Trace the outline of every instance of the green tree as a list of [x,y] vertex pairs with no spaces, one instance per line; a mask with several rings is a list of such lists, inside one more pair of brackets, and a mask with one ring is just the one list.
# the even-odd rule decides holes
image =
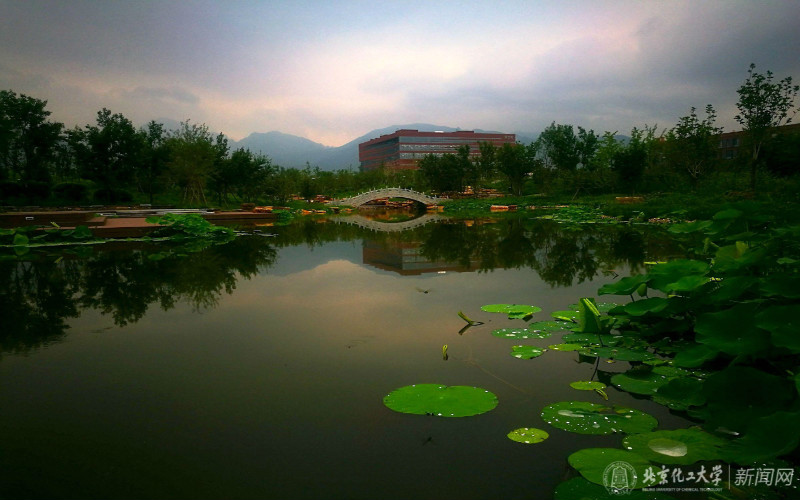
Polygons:
[[747,138],[750,151],[750,188],[755,191],[759,155],[764,144],[772,134],[775,128],[790,123],[792,119],[791,115],[800,86],[792,84],[792,77],[790,76],[776,82],[771,71],[767,71],[765,75],[755,71],[755,64],[750,64],[747,79],[737,91],[739,98],[737,105],[739,112],[734,119],[742,126]]
[[705,107],[706,117],[702,120],[697,116],[696,108],[692,107],[689,115],[680,118],[678,124],[666,134],[666,146],[668,157],[673,167],[678,171],[689,176],[692,186],[696,187],[698,181],[713,165],[717,159],[717,150],[718,138],[723,128],[715,126],[716,112],[711,104]]
[[55,158],[62,139],[63,124],[49,121],[50,111],[46,110],[47,102],[8,90],[2,90],[0,94],[0,179],[7,178],[15,180],[48,182],[50,178],[50,167]]
[[463,158],[452,154],[446,154],[439,156],[432,154],[428,154],[419,162],[419,169],[422,175],[432,189],[438,192],[459,191],[463,190],[463,181],[465,174],[465,164]]
[[481,188],[493,176],[496,171],[496,156],[497,148],[492,142],[479,142],[479,155],[474,162],[477,173],[477,178],[476,187]]
[[550,168],[554,168],[561,171],[574,171],[581,160],[581,154],[579,150],[579,141],[573,129],[573,125],[563,125],[552,122],[540,135],[537,140],[540,144],[540,153],[546,167]]
[[653,139],[655,127],[642,130],[634,127],[631,132],[631,138],[628,144],[614,153],[613,160],[613,170],[617,173],[620,184],[630,191],[635,191],[639,184],[648,165],[648,154],[649,146]]
[[141,164],[141,155],[143,148],[143,139],[130,120],[118,113],[114,114],[108,109],[104,108],[97,113],[96,125],[87,125],[84,130],[76,129],[71,133],[71,140],[82,177],[92,180],[99,184],[108,202],[114,202],[114,190],[133,182],[137,167]]
[[504,143],[497,151],[497,170],[506,176],[511,187],[512,194],[521,195],[524,182],[526,177],[533,170],[533,163],[532,159],[527,153],[526,147],[520,144],[516,144]]
[[171,158],[168,164],[168,175],[172,182],[180,188],[184,202],[207,204],[205,189],[210,177],[214,171],[215,167],[219,165],[227,152],[227,141],[221,143],[219,134],[216,144],[206,124],[198,125],[184,121],[178,130],[171,133],[167,141],[170,149]]
[[154,121],[150,121],[145,128],[140,130],[143,146],[140,165],[137,171],[137,179],[140,190],[148,195],[149,203],[153,204],[153,194],[159,190],[159,180],[166,170],[170,157],[169,147],[167,142],[168,136],[163,125]]

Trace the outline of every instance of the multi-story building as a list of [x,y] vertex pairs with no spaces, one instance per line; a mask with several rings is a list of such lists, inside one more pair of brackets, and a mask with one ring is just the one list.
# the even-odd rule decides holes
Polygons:
[[[719,135],[718,153],[718,157],[722,159],[732,159],[739,156],[739,150],[743,140],[746,136],[746,132],[742,131],[736,131],[723,133]],[[796,134],[800,133],[800,123],[785,125],[775,128],[773,134]]]
[[442,132],[423,132],[416,130],[402,129],[390,134],[384,135],[359,144],[359,159],[362,170],[371,170],[382,166],[393,169],[416,169],[420,160],[429,154],[440,155],[450,153],[455,154],[460,146],[466,145],[470,146],[470,157],[479,157],[479,142],[489,142],[499,147],[506,143],[514,144],[516,140],[515,134],[491,133],[479,133],[472,131]]

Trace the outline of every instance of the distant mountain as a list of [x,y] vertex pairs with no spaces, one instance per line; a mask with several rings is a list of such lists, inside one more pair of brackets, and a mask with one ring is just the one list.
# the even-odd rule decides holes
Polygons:
[[285,167],[303,168],[308,161],[312,166],[318,163],[320,158],[324,156],[329,150],[336,149],[310,140],[306,138],[276,131],[264,133],[253,133],[239,141],[229,140],[229,145],[232,149],[244,148],[256,153],[261,153],[267,155],[273,163]]

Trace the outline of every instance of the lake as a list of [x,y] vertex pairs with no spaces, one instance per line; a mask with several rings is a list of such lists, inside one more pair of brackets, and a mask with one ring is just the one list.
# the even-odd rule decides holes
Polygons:
[[[596,363],[573,352],[549,351],[530,361],[510,356],[513,344],[544,346],[560,343],[561,333],[545,339],[514,340],[492,336],[494,329],[525,326],[525,321],[482,311],[483,304],[531,304],[543,308],[532,321],[542,320],[584,297],[596,297],[598,287],[643,268],[644,262],[681,255],[662,230],[644,226],[566,226],[524,215],[499,219],[435,220],[401,232],[390,226],[362,227],[351,218],[303,220],[284,227],[254,227],[228,244],[204,248],[154,246],[142,243],[115,243],[74,249],[41,251],[0,262],[2,317],[0,373],[0,498],[273,499],[495,499],[550,498],[557,484],[578,474],[566,463],[569,453],[592,446],[619,447],[623,435],[583,436],[552,428],[539,415],[544,406],[561,401],[605,402],[597,394],[569,388],[573,380],[602,380],[629,367],[626,362]],[[477,386],[497,394],[499,405],[488,413],[466,418],[446,418],[398,413],[383,405],[383,397],[399,387],[422,383]],[[659,430],[685,427],[688,422],[657,404],[608,387],[609,402],[646,411],[659,419]],[[533,446],[511,441],[506,435],[518,427],[538,427],[550,433],[550,439]],[[469,328],[458,312],[484,324]]]

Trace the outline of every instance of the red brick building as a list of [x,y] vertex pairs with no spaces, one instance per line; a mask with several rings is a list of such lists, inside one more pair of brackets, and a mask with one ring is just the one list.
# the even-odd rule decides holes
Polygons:
[[492,133],[479,133],[472,131],[442,132],[421,132],[417,130],[402,129],[390,134],[384,135],[359,144],[359,159],[362,170],[370,170],[375,169],[383,165],[387,168],[396,169],[417,169],[419,161],[428,154],[441,155],[449,153],[455,154],[458,148],[466,144],[470,146],[470,157],[479,157],[479,142],[489,142],[498,147],[506,143],[514,144],[516,139],[514,134]]
[[[739,131],[729,132],[720,134],[718,148],[718,157],[722,159],[732,159],[739,156],[739,149],[742,145],[742,141],[746,138],[746,132]],[[774,134],[796,134],[800,133],[800,123],[784,125],[774,130]]]

